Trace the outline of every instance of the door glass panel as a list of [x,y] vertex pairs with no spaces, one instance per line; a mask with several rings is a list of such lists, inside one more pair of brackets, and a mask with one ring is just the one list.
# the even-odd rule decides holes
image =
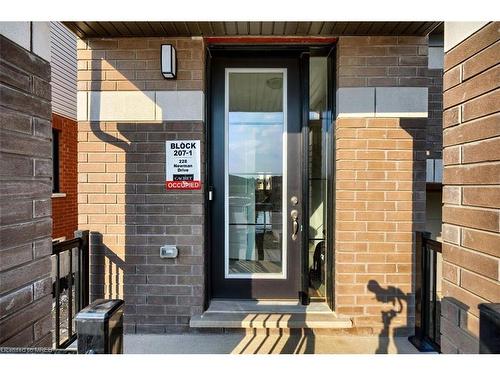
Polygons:
[[225,225],[226,241],[225,258],[226,278],[267,278],[284,276],[283,212],[284,166],[284,136],[286,129],[286,118],[284,98],[286,84],[285,69],[251,69],[226,69],[226,76],[226,182],[226,215]]
[[327,118],[326,114],[327,102],[327,57],[310,57],[309,101],[310,105],[308,158],[309,168],[309,244],[309,295],[313,298],[323,298],[325,294],[325,274],[326,226],[327,182]]

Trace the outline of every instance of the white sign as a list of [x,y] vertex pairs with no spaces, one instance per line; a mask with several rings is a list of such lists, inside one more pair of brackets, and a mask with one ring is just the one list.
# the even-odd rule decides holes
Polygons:
[[176,140],[174,141],[166,141],[166,190],[201,190],[200,162],[200,140]]

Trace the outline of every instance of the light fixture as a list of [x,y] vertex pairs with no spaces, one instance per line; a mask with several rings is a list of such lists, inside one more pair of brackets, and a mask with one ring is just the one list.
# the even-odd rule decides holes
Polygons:
[[172,79],[176,77],[176,51],[174,47],[170,44],[162,44],[161,47],[161,71],[164,78],[168,79]]

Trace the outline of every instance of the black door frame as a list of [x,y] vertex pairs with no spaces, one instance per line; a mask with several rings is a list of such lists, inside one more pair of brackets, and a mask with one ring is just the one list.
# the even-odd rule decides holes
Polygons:
[[[328,180],[329,180],[327,209],[332,219],[327,228],[327,246],[326,250],[327,268],[326,300],[331,309],[335,308],[334,289],[334,270],[335,216],[334,212],[335,192],[335,174],[334,161],[335,139],[334,134],[335,122],[335,95],[336,85],[335,78],[336,44],[288,45],[258,45],[210,44],[206,46],[205,61],[205,85],[206,89],[205,102],[205,184],[204,188],[205,194],[204,246],[205,282],[203,305],[204,310],[208,309],[212,295],[212,265],[211,261],[212,253],[211,245],[212,241],[211,205],[210,201],[213,193],[212,184],[212,174],[210,169],[211,161],[211,136],[212,132],[211,113],[212,86],[211,88],[212,56],[223,51],[246,52],[253,51],[258,53],[285,52],[292,52],[301,53],[300,60],[301,93],[302,97],[302,118],[303,152],[307,152],[308,126],[309,105],[308,100],[309,56],[322,55],[328,57],[328,80],[329,84],[328,101],[328,106],[330,129],[328,134],[330,146],[328,158],[333,161],[332,166],[328,171]],[[302,251],[302,272],[301,279],[302,291],[298,297],[302,304],[309,304],[309,298],[307,294],[308,286],[307,274],[308,260],[306,251]],[[308,185],[303,182],[302,215],[305,219],[308,215]],[[303,172],[303,180],[307,178],[307,159],[301,156]],[[301,230],[303,248],[307,247],[307,230]]]

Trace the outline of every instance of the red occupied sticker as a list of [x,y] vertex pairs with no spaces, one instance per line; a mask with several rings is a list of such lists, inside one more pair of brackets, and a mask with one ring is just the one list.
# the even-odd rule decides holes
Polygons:
[[201,189],[201,181],[192,180],[190,181],[166,181],[166,188],[169,189],[173,189],[192,190],[196,190]]

